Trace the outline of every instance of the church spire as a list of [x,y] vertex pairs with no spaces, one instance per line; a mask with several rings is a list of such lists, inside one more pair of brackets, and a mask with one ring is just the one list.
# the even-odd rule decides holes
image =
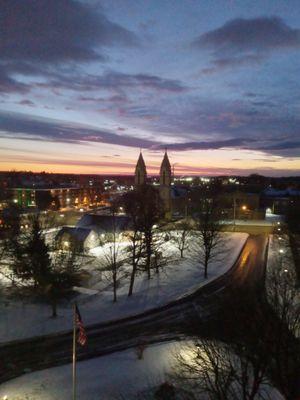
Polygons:
[[147,176],[146,167],[141,150],[140,153],[136,166],[135,171],[135,184],[136,186],[145,184]]
[[168,157],[167,150],[166,148],[164,156],[160,169],[160,185],[165,185],[170,186],[171,184],[171,179],[172,175],[171,170],[171,165]]

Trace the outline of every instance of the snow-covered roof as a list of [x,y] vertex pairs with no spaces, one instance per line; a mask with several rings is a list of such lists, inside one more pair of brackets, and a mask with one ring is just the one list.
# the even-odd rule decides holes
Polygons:
[[68,234],[73,237],[76,241],[84,242],[86,239],[92,231],[94,230],[89,228],[71,227],[64,227],[57,233],[56,238],[56,239],[60,239],[64,234]]
[[89,214],[84,214],[75,227],[82,228],[89,228],[97,232],[97,233],[102,232],[111,232],[113,229],[115,223],[116,225],[116,229],[120,231],[125,230],[129,226],[130,218],[127,216],[122,215],[118,216],[107,215]]

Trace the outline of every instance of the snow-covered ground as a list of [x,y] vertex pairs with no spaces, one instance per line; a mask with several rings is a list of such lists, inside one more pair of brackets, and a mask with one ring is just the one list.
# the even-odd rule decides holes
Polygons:
[[236,219],[235,221],[233,220],[226,220],[222,221],[222,224],[227,225],[245,226],[243,225],[251,226],[273,226],[276,222],[277,224],[277,220],[275,221],[264,219],[266,220],[260,219],[260,220],[240,219]]
[[[77,363],[77,376],[78,380],[77,391],[77,398],[87,400],[107,400],[120,399],[120,394],[122,394],[123,398],[130,399],[132,395],[140,391],[146,390],[148,387],[155,386],[164,381],[165,374],[170,371],[175,362],[174,355],[179,344],[173,342],[154,345],[145,349],[142,360],[138,360],[135,349],[132,349],[93,359]],[[53,400],[70,399],[72,392],[72,366],[70,364],[63,366],[49,369],[24,375],[0,386],[0,399],[7,395],[9,400]]]
[[[173,255],[173,260],[158,274],[153,273],[152,278],[148,281],[144,274],[137,276],[133,296],[128,299],[128,279],[121,282],[118,291],[118,303],[112,303],[112,287],[96,280],[88,288],[100,290],[92,295],[80,294],[77,299],[85,326],[97,322],[112,320],[136,314],[165,304],[185,294],[193,291],[221,275],[231,268],[239,254],[248,236],[244,233],[224,233],[223,253],[221,258],[214,260],[209,267],[208,279],[203,279],[203,271],[191,251],[186,250],[186,258],[179,260],[179,250],[170,242],[166,244],[169,253]],[[0,342],[36,336],[64,330],[72,329],[72,309],[71,304],[59,307],[58,312],[59,316],[54,319],[50,317],[51,313],[50,308],[47,304],[33,303],[17,301],[2,301],[0,303],[1,320],[0,329]]]
[[[178,362],[176,355],[180,353],[186,360],[190,357],[192,344],[188,342],[170,342],[148,346],[144,351],[142,360],[137,358],[136,348],[77,363],[77,398],[87,400],[107,400],[134,399],[137,393],[148,393],[152,389],[169,380],[168,376],[176,366]],[[72,366],[70,364],[27,374],[3,384],[0,387],[0,398],[4,399],[6,395],[8,400],[53,400],[70,399],[72,392]],[[267,389],[272,400],[283,400],[276,390]]]

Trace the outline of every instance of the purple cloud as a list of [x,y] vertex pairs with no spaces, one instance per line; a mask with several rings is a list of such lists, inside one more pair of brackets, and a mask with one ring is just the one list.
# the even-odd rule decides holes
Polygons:
[[68,124],[61,121],[52,120],[35,117],[27,117],[23,114],[9,113],[0,113],[0,137],[8,138],[7,137],[26,140],[48,141],[72,143],[93,142],[115,144],[123,146],[148,148],[154,145],[158,145],[158,143],[150,140],[137,138],[129,135],[117,134],[113,132],[94,128],[77,124]]
[[[212,150],[224,148],[236,147],[241,148],[245,148],[249,147],[250,143],[256,140],[252,140],[240,138],[234,138],[236,139],[221,140],[192,142],[176,143],[172,143],[167,145],[168,149],[173,150],[179,151],[192,150]],[[156,148],[162,150],[166,147],[165,143],[164,145],[160,145]]]
[[107,60],[106,48],[113,46],[139,46],[139,39],[134,33],[111,21],[102,13],[100,8],[95,6],[75,0],[61,0],[57,1],[39,0],[9,0],[0,0],[0,52],[1,56],[0,67],[4,72],[0,71],[0,92],[24,92],[29,88],[17,82],[14,77],[16,73],[24,75],[50,77],[57,76],[59,69],[63,70],[67,65],[72,66],[71,71],[79,64],[93,61],[102,62]]
[[133,46],[138,44],[138,40],[135,34],[115,23],[108,20],[105,15],[86,3],[73,0],[50,1],[46,0],[29,0],[25,2],[21,0],[0,0],[0,28],[1,40],[0,51],[2,60],[10,60],[35,61],[39,63],[48,63],[68,61],[78,61],[103,60],[103,55],[97,51],[100,47],[115,45]]
[[[174,93],[179,93],[187,91],[188,87],[184,85],[178,80],[163,78],[158,76],[145,74],[127,74],[114,71],[110,71],[100,75],[94,75],[88,74],[83,76],[74,74],[58,75],[52,79],[50,79],[45,83],[40,83],[35,85],[39,87],[62,89],[65,89],[82,92],[99,90],[100,89],[113,91],[119,93],[111,97],[110,100],[118,102],[126,100],[125,96],[122,90],[149,90],[162,91]],[[101,101],[107,99],[82,96],[83,101]]]
[[4,68],[1,67],[1,64],[0,67],[0,93],[6,94],[16,92],[22,93],[26,93],[29,92],[30,88],[29,86],[14,79],[10,77],[7,73]]
[[294,48],[300,47],[300,30],[289,27],[281,18],[275,17],[258,17],[260,18],[246,19],[241,18],[231,20],[219,28],[205,33],[196,39],[193,43],[195,47],[212,49],[215,51],[232,51],[236,52],[253,51],[262,51],[280,48]]
[[258,63],[264,60],[269,53],[276,50],[289,49],[295,49],[300,47],[300,29],[294,29],[289,26],[279,17],[274,16],[272,17],[261,17],[249,19],[240,18],[229,21],[219,28],[206,32],[195,39],[191,45],[195,48],[210,51],[213,58],[212,62],[213,67],[204,69],[202,73],[213,73],[226,68]]

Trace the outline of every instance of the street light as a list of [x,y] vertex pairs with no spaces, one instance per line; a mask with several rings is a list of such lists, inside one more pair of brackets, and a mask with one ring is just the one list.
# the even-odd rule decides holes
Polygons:
[[245,205],[243,205],[242,208],[243,211],[246,211],[247,210],[247,206]]

